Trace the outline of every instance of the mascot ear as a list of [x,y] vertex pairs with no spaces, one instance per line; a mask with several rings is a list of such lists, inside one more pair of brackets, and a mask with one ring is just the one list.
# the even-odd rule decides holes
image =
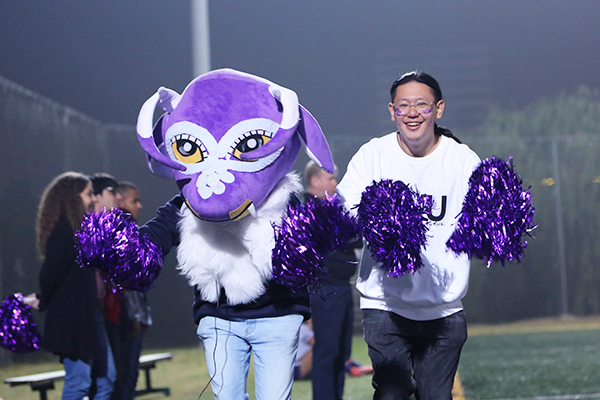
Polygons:
[[279,130],[268,143],[251,152],[243,153],[239,156],[243,160],[247,160],[260,159],[276,152],[287,144],[296,131],[297,126],[299,122],[299,106],[297,94],[294,91],[274,84],[269,85],[269,91],[272,95],[281,105],[283,109],[283,114]]
[[[159,162],[147,154],[147,163],[148,167],[152,174],[160,177],[169,179],[174,177],[173,169]],[[167,154],[164,142],[162,135],[162,124],[164,119],[164,115],[159,118],[159,119],[155,125],[153,131],[153,136],[154,142],[161,154],[167,156]]]
[[[169,91],[164,88],[161,88],[145,102],[142,107],[139,114],[136,128],[140,144],[149,157],[162,164],[173,169],[180,170],[186,170],[185,166],[177,163],[172,160],[160,151],[155,142],[152,124],[155,109],[160,101],[161,106],[169,108],[178,102],[178,98],[174,98],[173,91]],[[160,131],[158,134],[162,137],[162,133]]]
[[305,150],[307,154],[314,162],[328,173],[333,174],[335,169],[334,163],[330,149],[322,130],[315,118],[302,106],[300,106],[301,119],[297,130],[305,145]]

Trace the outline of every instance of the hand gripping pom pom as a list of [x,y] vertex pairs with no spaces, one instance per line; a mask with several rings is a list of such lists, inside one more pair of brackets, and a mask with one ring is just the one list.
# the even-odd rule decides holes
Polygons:
[[0,307],[0,345],[8,350],[19,353],[25,353],[40,350],[42,341],[41,336],[33,319],[31,312],[31,306],[27,305],[22,302],[24,296],[20,293],[16,293],[5,298]]
[[105,281],[113,282],[117,287],[124,287],[128,289],[143,291],[147,290],[158,276],[162,267],[162,251],[144,235],[140,233],[137,226],[128,215],[117,209],[85,215],[80,230],[76,231],[78,254],[78,261],[82,267],[94,267],[106,274]]
[[430,196],[422,195],[409,187],[401,181],[382,180],[369,185],[362,194],[360,203],[358,207],[358,223],[363,236],[367,241],[372,257],[381,264],[381,269],[387,272],[387,277],[398,277],[410,272],[414,273],[420,269],[423,264],[420,253],[421,246],[425,246],[427,241],[428,221],[426,214],[431,213],[433,202]]
[[323,264],[323,260],[334,251],[343,247],[358,236],[358,230],[354,221],[340,203],[338,197],[336,195],[323,199],[313,198],[303,205],[290,205],[280,227],[276,227],[275,246],[272,253],[273,273],[273,280],[297,290],[306,287],[313,291],[329,275]]
[[491,265],[492,261],[499,261],[504,265],[506,260],[513,261],[519,261],[528,242],[521,242],[522,236],[526,234],[532,237],[531,232],[535,227],[533,223],[533,216],[535,211],[529,190],[523,191],[522,186],[522,180],[513,169],[511,156],[508,162],[493,157],[482,161],[472,174],[469,181],[469,190],[463,202],[462,210],[454,232],[447,242],[447,247],[458,254],[463,252],[487,262],[487,267]]

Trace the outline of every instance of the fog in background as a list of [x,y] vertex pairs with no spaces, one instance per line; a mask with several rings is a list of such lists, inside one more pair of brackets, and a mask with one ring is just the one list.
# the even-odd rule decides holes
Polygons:
[[[209,1],[212,68],[230,67],[261,76],[298,91],[300,100],[320,121],[327,135],[373,136],[390,129],[392,125],[374,128],[377,110],[387,112],[386,105],[376,102],[398,74],[421,67],[439,78],[448,100],[448,119],[452,111],[452,99],[457,95],[448,87],[456,83],[481,82],[487,101],[516,107],[584,84],[600,88],[599,16],[600,2],[581,0],[499,1],[491,0],[418,2],[383,0],[368,2],[360,0],[312,0],[277,2],[249,0]],[[134,124],[140,105],[162,84],[181,92],[193,77],[191,53],[190,0],[120,0],[66,0],[58,2],[20,0],[0,2],[0,75],[105,122]],[[462,115],[452,115],[459,126]]]
[[[292,2],[214,0],[209,3],[212,68],[233,68],[258,75],[297,91],[301,103],[317,118],[329,140],[342,173],[352,152],[369,139],[394,130],[387,109],[389,85],[400,73],[421,68],[435,76],[441,83],[447,105],[442,122],[459,134],[478,126],[492,103],[508,108],[518,108],[564,91],[573,92],[580,84],[600,89],[600,54],[598,50],[600,2],[547,0],[541,1],[434,1],[430,2],[305,0]],[[48,1],[0,1],[0,76],[102,122],[134,126],[140,106],[161,85],[181,92],[192,78],[190,1],[110,0],[99,2],[82,0]],[[125,148],[109,149],[110,156],[96,161],[92,156],[69,164],[58,158],[53,168],[40,168],[39,177],[26,176],[20,181],[32,179],[27,191],[14,183],[2,186],[2,221],[22,215],[18,232],[0,237],[0,242],[15,244],[10,249],[4,244],[0,257],[3,269],[37,271],[40,264],[33,258],[16,262],[9,253],[14,246],[25,246],[29,253],[36,250],[34,233],[35,207],[45,184],[66,166],[88,173],[106,170],[120,179],[132,180],[140,185],[145,206],[140,217],[141,223],[153,217],[155,209],[178,192],[175,183],[129,170],[127,157],[138,172],[143,170],[144,156],[130,129],[122,127],[111,134],[133,135]],[[160,335],[157,330],[149,331],[157,344],[175,336],[180,344],[196,343],[191,316],[192,291],[173,268],[165,269],[151,297],[159,324],[171,327],[180,320],[179,332]],[[3,144],[14,143],[7,151],[25,156],[35,168],[37,161],[30,148],[19,146],[19,138],[6,138],[11,132],[1,131]],[[99,143],[96,132],[86,140],[87,131],[80,131],[78,145],[92,147]],[[343,142],[352,144],[342,152],[334,144]],[[37,290],[36,277],[32,276],[28,290]],[[3,179],[18,172],[3,168]],[[307,160],[303,156],[296,165],[300,166]],[[11,275],[4,274],[4,287]],[[577,128],[565,125],[565,131]]]

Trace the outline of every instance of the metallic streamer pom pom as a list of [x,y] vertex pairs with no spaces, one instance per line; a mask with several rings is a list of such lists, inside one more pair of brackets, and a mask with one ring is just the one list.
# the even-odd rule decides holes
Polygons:
[[469,190],[463,202],[462,210],[454,233],[447,242],[447,247],[458,253],[463,252],[487,262],[488,268],[493,261],[499,261],[504,265],[506,261],[520,261],[527,243],[522,241],[523,234],[533,237],[531,233],[535,228],[533,218],[535,211],[529,189],[523,191],[522,180],[513,169],[511,156],[508,162],[493,157],[482,161],[472,174],[469,183]]
[[42,338],[33,319],[31,312],[31,306],[27,305],[22,302],[24,296],[20,293],[16,293],[6,297],[0,307],[0,345],[4,348],[17,353],[25,353],[35,351],[41,349]]
[[358,231],[354,220],[340,203],[335,194],[324,199],[313,198],[303,205],[290,205],[280,226],[275,226],[276,235],[275,240],[275,246],[272,253],[273,273],[273,279],[277,282],[298,290],[306,287],[313,292],[329,274],[323,264],[323,260],[334,251],[343,247],[358,236]]
[[364,237],[367,241],[371,256],[378,262],[389,277],[398,277],[410,272],[414,274],[423,266],[420,251],[421,246],[425,246],[427,240],[428,222],[426,215],[432,211],[433,202],[430,196],[421,195],[401,181],[383,180],[373,183],[362,192],[361,201],[358,207],[358,218],[359,226]]
[[150,288],[162,269],[162,251],[144,235],[141,235],[136,224],[130,220],[129,215],[117,209],[108,211],[89,214],[85,216],[80,229],[75,234],[77,238],[78,261],[82,267],[94,267],[103,272],[106,281],[113,282],[116,286],[134,290],[144,291]]

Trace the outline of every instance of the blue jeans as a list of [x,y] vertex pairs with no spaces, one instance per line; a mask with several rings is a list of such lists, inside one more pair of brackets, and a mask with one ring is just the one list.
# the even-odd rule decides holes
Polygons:
[[116,374],[114,362],[104,324],[104,317],[100,311],[97,309],[95,314],[98,342],[96,356],[93,360],[86,360],[71,358],[64,358],[63,363],[65,371],[65,381],[62,394],[62,400],[81,400],[85,396],[90,395],[89,391],[92,385],[92,379],[96,380],[96,392],[93,398],[95,400],[109,400],[112,392]]
[[441,319],[422,321],[409,320],[391,312],[371,309],[363,309],[363,323],[364,335],[374,370],[372,382],[375,391],[373,399],[378,400],[408,400],[413,392],[418,400],[452,400],[452,389],[462,347],[467,338],[466,319],[464,312],[462,311]]
[[257,400],[280,400],[291,399],[295,355],[298,347],[299,329],[304,317],[298,314],[277,317],[231,321],[213,317],[205,317],[200,320],[197,333],[203,343],[208,371],[212,379],[211,384],[216,400],[247,400],[249,397],[247,393],[246,384],[250,363],[250,354],[254,354],[255,390]]

